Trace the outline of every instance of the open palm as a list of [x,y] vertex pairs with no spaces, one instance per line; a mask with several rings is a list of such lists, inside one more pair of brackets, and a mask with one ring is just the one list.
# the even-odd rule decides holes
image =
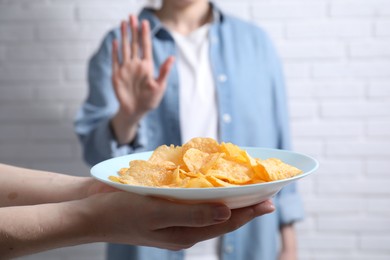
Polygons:
[[[138,21],[136,16],[130,16],[129,23],[126,21],[121,22],[122,46],[122,63],[119,62],[118,53],[119,49],[117,40],[113,41],[112,67],[113,66],[112,80],[115,92],[119,102],[121,112],[128,116],[133,116],[138,117],[143,115],[150,110],[155,108],[159,105],[165,90],[167,77],[174,61],[174,57],[169,57],[162,65],[158,77],[154,78],[152,49],[150,33],[150,26],[147,20],[141,22],[141,40],[139,36]],[[129,41],[128,32],[128,24],[130,24],[131,36],[131,42]]]

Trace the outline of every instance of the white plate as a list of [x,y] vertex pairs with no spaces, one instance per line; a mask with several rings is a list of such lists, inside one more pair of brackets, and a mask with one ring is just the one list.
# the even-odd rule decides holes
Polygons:
[[299,153],[284,150],[263,148],[241,147],[245,150],[253,157],[262,159],[273,158],[277,158],[302,170],[302,174],[288,179],[270,182],[234,187],[200,188],[160,188],[139,186],[117,183],[107,179],[111,175],[117,176],[117,171],[121,168],[128,167],[131,160],[147,160],[151,156],[152,152],[146,152],[127,155],[106,160],[99,163],[91,168],[91,175],[98,180],[118,189],[143,195],[154,196],[177,201],[189,203],[218,202],[226,204],[230,209],[245,207],[259,203],[274,196],[286,185],[299,179],[307,176],[315,171],[319,165],[317,160],[307,155]]

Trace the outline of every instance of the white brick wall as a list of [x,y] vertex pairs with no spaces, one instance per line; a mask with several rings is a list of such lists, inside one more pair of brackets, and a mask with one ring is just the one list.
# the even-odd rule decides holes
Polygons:
[[[390,0],[217,0],[218,4],[227,11],[265,27],[273,38],[283,59],[289,92],[295,150],[316,156],[322,165],[316,174],[299,182],[307,213],[307,219],[298,225],[299,248],[300,260],[390,260],[390,45]],[[0,161],[28,167],[66,172],[77,175],[88,175],[88,169],[81,160],[80,147],[72,128],[72,119],[86,93],[86,62],[99,43],[105,32],[132,12],[137,12],[145,1],[130,0],[0,0]],[[22,259],[104,259],[104,244],[96,244],[60,249],[27,257]]]

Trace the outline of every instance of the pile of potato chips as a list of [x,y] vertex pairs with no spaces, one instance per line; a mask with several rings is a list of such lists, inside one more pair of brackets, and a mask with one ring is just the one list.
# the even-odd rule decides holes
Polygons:
[[110,176],[109,179],[113,181],[125,184],[158,187],[200,188],[223,187],[245,185],[279,180],[291,177],[301,173],[302,171],[275,158],[263,160],[256,158],[252,158],[246,151],[231,143],[219,143],[213,139],[209,138],[195,138],[181,146],[170,146],[162,145],[155,150],[147,161],[143,160],[134,160],[129,162],[129,168],[124,168],[120,169],[117,176]]

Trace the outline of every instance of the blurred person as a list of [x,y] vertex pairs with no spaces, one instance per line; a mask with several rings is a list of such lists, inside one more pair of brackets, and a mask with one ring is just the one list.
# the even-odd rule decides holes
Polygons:
[[242,209],[230,210],[227,206],[220,204],[204,204],[190,205],[175,203],[170,201],[119,191],[89,177],[78,177],[51,172],[28,169],[4,164],[0,164],[0,259],[7,259],[61,247],[97,242],[107,242],[157,247],[175,250],[187,248],[200,241],[229,232],[237,228],[256,217],[273,211],[273,204],[269,201]]
[[[160,9],[144,8],[138,16],[131,15],[128,21],[123,21],[120,27],[109,32],[89,62],[89,93],[75,120],[75,130],[81,141],[86,162],[92,165],[106,159],[127,154],[153,150],[163,144],[181,145],[194,137],[211,137],[220,142],[231,142],[240,146],[248,146],[290,149],[290,134],[284,80],[280,61],[268,35],[259,27],[224,13],[214,4],[205,0],[164,0]],[[294,222],[303,218],[303,206],[293,183],[284,188],[274,199],[277,211],[249,223],[236,231],[198,245],[189,250],[173,251],[152,248],[109,244],[108,249],[108,259],[136,259],[143,260],[194,259],[199,251],[203,252],[202,259],[237,259],[292,260],[297,258]]]

